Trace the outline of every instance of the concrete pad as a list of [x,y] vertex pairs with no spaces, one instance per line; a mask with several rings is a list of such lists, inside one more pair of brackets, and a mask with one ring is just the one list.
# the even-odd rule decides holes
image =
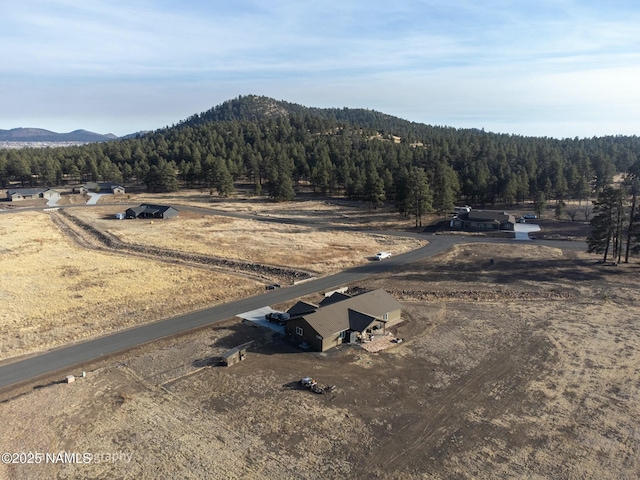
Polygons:
[[517,223],[514,228],[515,236],[515,240],[531,240],[528,233],[536,232],[540,231],[540,226],[536,224],[525,224]]
[[96,205],[98,201],[102,196],[107,195],[107,194],[92,193],[88,192],[87,194],[90,197],[86,203],[86,205]]
[[275,312],[277,311],[268,306],[264,307],[247,312],[237,314],[237,316],[243,319],[251,322],[262,327],[268,328],[278,332],[284,334],[284,327],[268,321],[265,317],[267,313]]

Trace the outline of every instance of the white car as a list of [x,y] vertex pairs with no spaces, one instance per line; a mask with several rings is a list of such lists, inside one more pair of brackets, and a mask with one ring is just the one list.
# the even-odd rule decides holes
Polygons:
[[387,259],[391,257],[391,253],[387,252],[380,252],[376,254],[375,257],[376,260],[380,260]]

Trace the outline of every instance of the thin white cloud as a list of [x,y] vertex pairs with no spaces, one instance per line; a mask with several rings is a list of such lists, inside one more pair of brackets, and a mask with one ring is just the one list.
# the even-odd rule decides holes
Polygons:
[[[92,111],[109,111],[108,118],[117,118],[116,105],[131,126],[134,118],[157,119],[160,125],[146,124],[138,128],[154,128],[165,124],[167,117],[192,107],[174,122],[238,94],[271,92],[279,98],[317,106],[358,106],[378,109],[419,121],[460,125],[471,119],[504,126],[504,119],[517,119],[523,130],[528,125],[553,125],[554,118],[567,130],[572,118],[593,118],[597,129],[596,112],[612,126],[614,117],[627,119],[627,125],[640,131],[640,103],[634,84],[640,52],[640,8],[625,0],[601,7],[574,0],[507,1],[437,0],[410,0],[395,2],[330,0],[322,2],[241,0],[237,2],[121,0],[25,0],[7,3],[0,18],[1,66],[0,86],[13,92],[11,99],[2,99],[0,128],[11,128],[11,120],[63,113],[71,119],[74,111],[85,118]],[[61,108],[60,98],[72,103]],[[71,100],[81,96],[82,105]]]

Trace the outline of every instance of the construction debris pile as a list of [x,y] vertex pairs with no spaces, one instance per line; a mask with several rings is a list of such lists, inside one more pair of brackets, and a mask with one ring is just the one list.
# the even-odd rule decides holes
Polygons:
[[302,387],[310,390],[315,393],[319,394],[323,394],[331,391],[336,388],[333,386],[321,387],[316,380],[310,377],[304,377],[299,381]]

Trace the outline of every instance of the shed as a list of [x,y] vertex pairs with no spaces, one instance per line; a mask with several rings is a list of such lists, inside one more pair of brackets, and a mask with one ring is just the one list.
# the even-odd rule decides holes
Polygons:
[[226,366],[230,366],[243,360],[246,358],[248,348],[252,346],[253,341],[251,341],[233,348],[224,353],[222,357],[222,363]]

